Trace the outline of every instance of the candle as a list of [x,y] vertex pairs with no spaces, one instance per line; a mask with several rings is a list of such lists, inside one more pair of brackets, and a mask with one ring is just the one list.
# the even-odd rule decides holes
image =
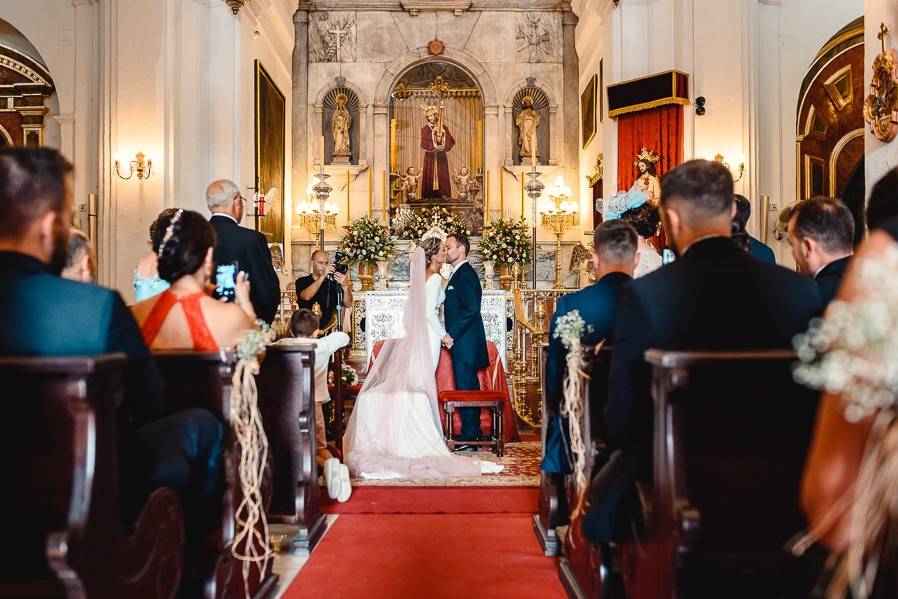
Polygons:
[[321,158],[320,163],[323,170],[323,166],[325,163],[325,139],[324,135],[320,135],[320,154]]
[[488,212],[490,207],[490,173],[488,170],[486,173],[486,180],[485,184],[486,190],[486,212]]
[[372,216],[373,210],[373,170],[369,165],[368,170],[368,186],[369,190],[368,205],[368,209],[367,214],[369,218]]
[[534,170],[536,166],[536,139],[535,132],[531,132],[531,165]]
[[387,224],[387,199],[388,195],[387,182],[387,175],[386,171],[382,171],[382,184],[383,190],[382,207],[382,211],[384,222],[384,224]]
[[520,215],[523,220],[525,213],[525,195],[524,176],[525,176],[523,172],[521,172],[521,211]]
[[350,219],[350,172],[347,168],[346,175],[346,200],[347,204],[346,215],[347,223]]
[[500,169],[500,218],[504,218],[504,173],[502,169]]

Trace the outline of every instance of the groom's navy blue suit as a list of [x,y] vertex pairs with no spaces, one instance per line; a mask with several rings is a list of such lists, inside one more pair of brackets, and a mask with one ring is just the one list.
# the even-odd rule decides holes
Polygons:
[[[479,390],[478,370],[489,365],[485,332],[481,314],[482,289],[479,279],[471,265],[466,262],[457,267],[450,278],[447,286],[444,307],[444,314],[447,333],[454,341],[450,350],[456,387],[460,390]],[[459,440],[470,441],[480,438],[480,408],[465,408],[460,410],[462,429]]]

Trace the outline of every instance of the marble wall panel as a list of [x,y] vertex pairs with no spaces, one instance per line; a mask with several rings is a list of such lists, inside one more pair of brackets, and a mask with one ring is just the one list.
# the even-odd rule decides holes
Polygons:
[[502,12],[483,12],[480,16],[464,49],[468,53],[476,57],[483,63],[497,62],[502,63],[515,63],[515,18],[514,13]]
[[357,23],[359,43],[357,57],[359,63],[389,63],[397,56],[411,49],[406,45],[404,36],[396,24],[394,15],[398,13],[378,12],[358,13]]

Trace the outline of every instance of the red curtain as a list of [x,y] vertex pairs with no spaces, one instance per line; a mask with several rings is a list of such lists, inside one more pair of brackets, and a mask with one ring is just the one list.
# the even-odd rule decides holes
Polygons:
[[659,178],[671,169],[683,161],[683,107],[679,105],[666,105],[655,108],[622,115],[618,119],[618,181],[617,186],[618,190],[628,190],[636,179],[637,171],[634,163],[643,146],[660,158],[655,167]]

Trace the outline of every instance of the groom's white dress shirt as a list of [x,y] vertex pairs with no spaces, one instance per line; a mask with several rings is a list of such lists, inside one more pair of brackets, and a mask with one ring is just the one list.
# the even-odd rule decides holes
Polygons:
[[458,265],[454,266],[452,271],[449,276],[449,281],[452,277],[462,265],[468,262],[467,258],[466,260],[461,261]]

